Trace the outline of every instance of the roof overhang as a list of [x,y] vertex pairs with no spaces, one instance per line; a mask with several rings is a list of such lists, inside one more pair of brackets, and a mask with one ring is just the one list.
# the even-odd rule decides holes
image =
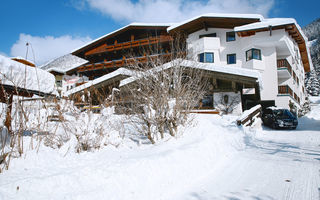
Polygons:
[[233,29],[234,27],[261,21],[264,17],[262,15],[254,14],[232,14],[214,13],[211,13],[207,14],[201,15],[178,24],[171,26],[167,29],[169,33],[183,32],[184,33],[189,34],[197,31],[202,29],[206,29],[211,27],[216,28],[220,28]]
[[294,19],[289,18],[287,19],[268,19],[261,22],[259,22],[234,28],[235,32],[237,32],[238,36],[241,37],[245,37],[254,35],[258,32],[270,31],[275,30],[284,29],[294,40],[297,44],[299,48],[300,53],[305,72],[309,72],[312,66],[311,59],[308,48],[307,47],[307,41],[308,41],[306,37],[303,33],[300,27],[296,22]]
[[96,39],[81,47],[72,51],[71,54],[81,57],[81,53],[97,45],[102,43],[110,38],[114,37],[117,35],[129,30],[142,29],[162,29],[166,30],[167,28],[168,27],[174,23],[132,23],[128,25],[121,28],[117,30],[107,34],[101,37]]

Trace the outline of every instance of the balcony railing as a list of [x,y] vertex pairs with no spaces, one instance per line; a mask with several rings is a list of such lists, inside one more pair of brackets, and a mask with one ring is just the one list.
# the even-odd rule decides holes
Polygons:
[[278,93],[281,94],[285,94],[289,95],[293,97],[293,92],[291,88],[287,85],[283,85],[285,86],[278,86]]
[[288,85],[284,85],[282,86],[278,86],[278,94],[283,95],[289,95],[294,99],[300,104],[300,97],[298,97],[298,95],[292,91],[292,90]]
[[[130,58],[126,58],[124,57],[123,59],[119,60],[106,61],[98,63],[94,63],[85,65],[78,68],[77,69],[78,72],[82,72],[95,70],[99,70],[108,68],[123,67],[131,65],[133,65],[136,63],[137,63],[141,64],[146,63],[151,60],[154,59],[160,58],[164,62],[169,62],[172,58],[170,57],[174,55],[169,53],[167,54],[157,54],[153,55],[145,56]],[[181,53],[176,53],[176,56],[179,57],[184,57],[186,54],[186,52],[179,52]]]
[[292,76],[292,68],[288,61],[285,59],[279,59],[281,60],[277,60],[277,68],[280,69],[287,69]]
[[161,35],[157,37],[151,37],[143,39],[138,40],[134,40],[126,42],[120,43],[116,43],[112,45],[103,44],[85,53],[85,56],[101,53],[108,52],[110,52],[125,49],[137,47],[141,46],[145,46],[154,44],[172,41],[174,39],[170,36],[166,35]]

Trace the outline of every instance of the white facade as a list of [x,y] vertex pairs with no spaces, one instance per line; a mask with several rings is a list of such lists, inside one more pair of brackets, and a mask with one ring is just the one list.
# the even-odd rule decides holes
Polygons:
[[[240,37],[235,33],[235,41],[227,41],[227,32],[233,32],[235,29],[209,28],[203,29],[192,33],[188,35],[187,40],[188,53],[189,57],[202,62],[206,62],[206,60],[199,60],[203,53],[213,53],[213,65],[222,66],[232,66],[236,68],[245,68],[259,71],[261,75],[260,80],[260,93],[262,101],[274,100],[276,106],[289,108],[289,101],[292,101],[298,108],[305,102],[306,92],[304,88],[305,71],[302,63],[298,45],[285,29],[272,30],[257,32],[253,35],[245,37]],[[258,59],[247,59],[246,51],[256,48],[261,54]],[[235,54],[237,61],[233,64],[227,62],[227,54]],[[285,62],[291,66],[292,72],[287,68],[280,67],[279,69],[278,62]],[[211,35],[211,37],[205,37],[205,35]],[[212,37],[212,34],[216,34],[216,37]]]

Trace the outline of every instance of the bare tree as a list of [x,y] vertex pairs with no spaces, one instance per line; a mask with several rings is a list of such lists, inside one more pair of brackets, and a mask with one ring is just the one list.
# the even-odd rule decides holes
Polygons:
[[157,138],[164,138],[166,131],[172,136],[176,136],[179,126],[183,126],[187,121],[189,112],[197,106],[204,95],[207,87],[205,72],[197,67],[195,62],[186,61],[186,52],[176,47],[173,43],[174,49],[171,54],[158,54],[154,53],[146,56],[147,61],[143,64],[133,56],[128,63],[130,69],[133,69],[135,72],[131,78],[124,80],[120,86],[120,98],[123,100],[121,106],[125,107],[129,115],[131,123],[138,131],[144,135],[154,144]]

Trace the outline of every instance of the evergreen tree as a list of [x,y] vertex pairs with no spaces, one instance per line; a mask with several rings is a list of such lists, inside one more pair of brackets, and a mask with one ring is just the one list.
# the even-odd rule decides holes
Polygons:
[[306,89],[308,93],[309,94],[313,96],[318,96],[320,91],[320,86],[317,74],[315,70],[313,70],[308,74],[307,75],[307,76],[305,80],[305,83]]

